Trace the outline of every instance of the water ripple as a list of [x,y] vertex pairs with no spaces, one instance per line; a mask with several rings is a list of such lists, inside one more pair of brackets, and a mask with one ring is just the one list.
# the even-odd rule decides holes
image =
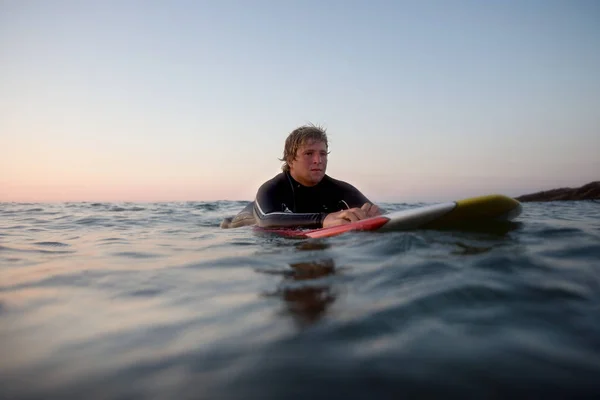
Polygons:
[[54,247],[66,247],[70,246],[69,244],[58,242],[53,242],[47,241],[49,242],[35,242],[32,244],[36,245]]
[[154,253],[140,252],[134,252],[131,251],[127,252],[120,252],[112,253],[112,255],[120,257],[124,257],[128,258],[139,259],[154,258],[163,257],[163,255]]
[[[584,398],[600,392],[600,324],[597,317],[600,312],[600,216],[596,203],[526,204],[518,223],[492,229],[399,232],[383,234],[359,232],[320,240],[294,240],[257,234],[250,228],[219,230],[220,220],[241,210],[248,202],[204,202],[138,203],[1,204],[0,250],[0,397],[5,398],[237,398],[394,398],[398,397],[517,398]],[[384,204],[389,211],[417,206],[416,204]]]

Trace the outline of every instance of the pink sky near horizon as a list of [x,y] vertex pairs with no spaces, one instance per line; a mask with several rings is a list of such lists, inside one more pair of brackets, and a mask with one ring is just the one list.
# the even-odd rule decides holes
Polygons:
[[[0,202],[54,203],[59,202],[177,202],[184,201],[253,200],[256,191],[262,182],[258,179],[246,180],[237,178],[234,182],[220,183],[215,181],[202,184],[195,180],[172,182],[167,181],[107,182],[80,181],[62,182],[53,181],[39,182],[31,181],[22,183],[14,182],[0,182]],[[541,180],[537,183],[492,180],[476,179],[467,184],[442,178],[434,179],[430,178],[426,181],[420,180],[412,181],[405,179],[400,182],[400,187],[386,187],[385,181],[348,179],[373,201],[380,202],[429,202],[457,200],[463,198],[496,193],[514,196],[561,187],[577,187],[589,182],[589,180]]]

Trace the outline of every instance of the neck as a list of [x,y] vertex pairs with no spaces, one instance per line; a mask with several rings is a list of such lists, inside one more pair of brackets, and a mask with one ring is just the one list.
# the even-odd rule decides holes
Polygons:
[[313,184],[308,184],[304,182],[303,182],[295,176],[296,175],[291,172],[293,171],[288,171],[288,175],[292,180],[294,182],[302,186],[307,187],[313,187],[319,184],[320,182]]

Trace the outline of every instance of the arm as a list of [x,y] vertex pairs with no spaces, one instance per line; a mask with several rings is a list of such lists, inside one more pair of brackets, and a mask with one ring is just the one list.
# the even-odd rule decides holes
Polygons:
[[286,198],[291,198],[292,194],[288,192],[287,182],[278,185],[274,180],[264,183],[259,189],[254,204],[254,213],[256,218],[257,226],[265,228],[320,228],[327,214],[323,213],[295,213],[284,210]]
[[341,190],[341,194],[343,201],[348,209],[360,208],[366,213],[366,217],[370,217],[383,214],[385,211],[373,203],[356,188],[352,185],[345,182],[332,179],[337,187]]

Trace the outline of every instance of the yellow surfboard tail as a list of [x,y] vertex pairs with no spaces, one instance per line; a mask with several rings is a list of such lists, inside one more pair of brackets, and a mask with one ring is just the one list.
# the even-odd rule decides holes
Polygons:
[[521,203],[513,198],[502,195],[493,194],[489,195],[476,197],[456,201],[456,207],[441,217],[427,224],[427,228],[440,228],[464,224],[474,223],[480,221],[509,221],[521,214],[522,208]]

